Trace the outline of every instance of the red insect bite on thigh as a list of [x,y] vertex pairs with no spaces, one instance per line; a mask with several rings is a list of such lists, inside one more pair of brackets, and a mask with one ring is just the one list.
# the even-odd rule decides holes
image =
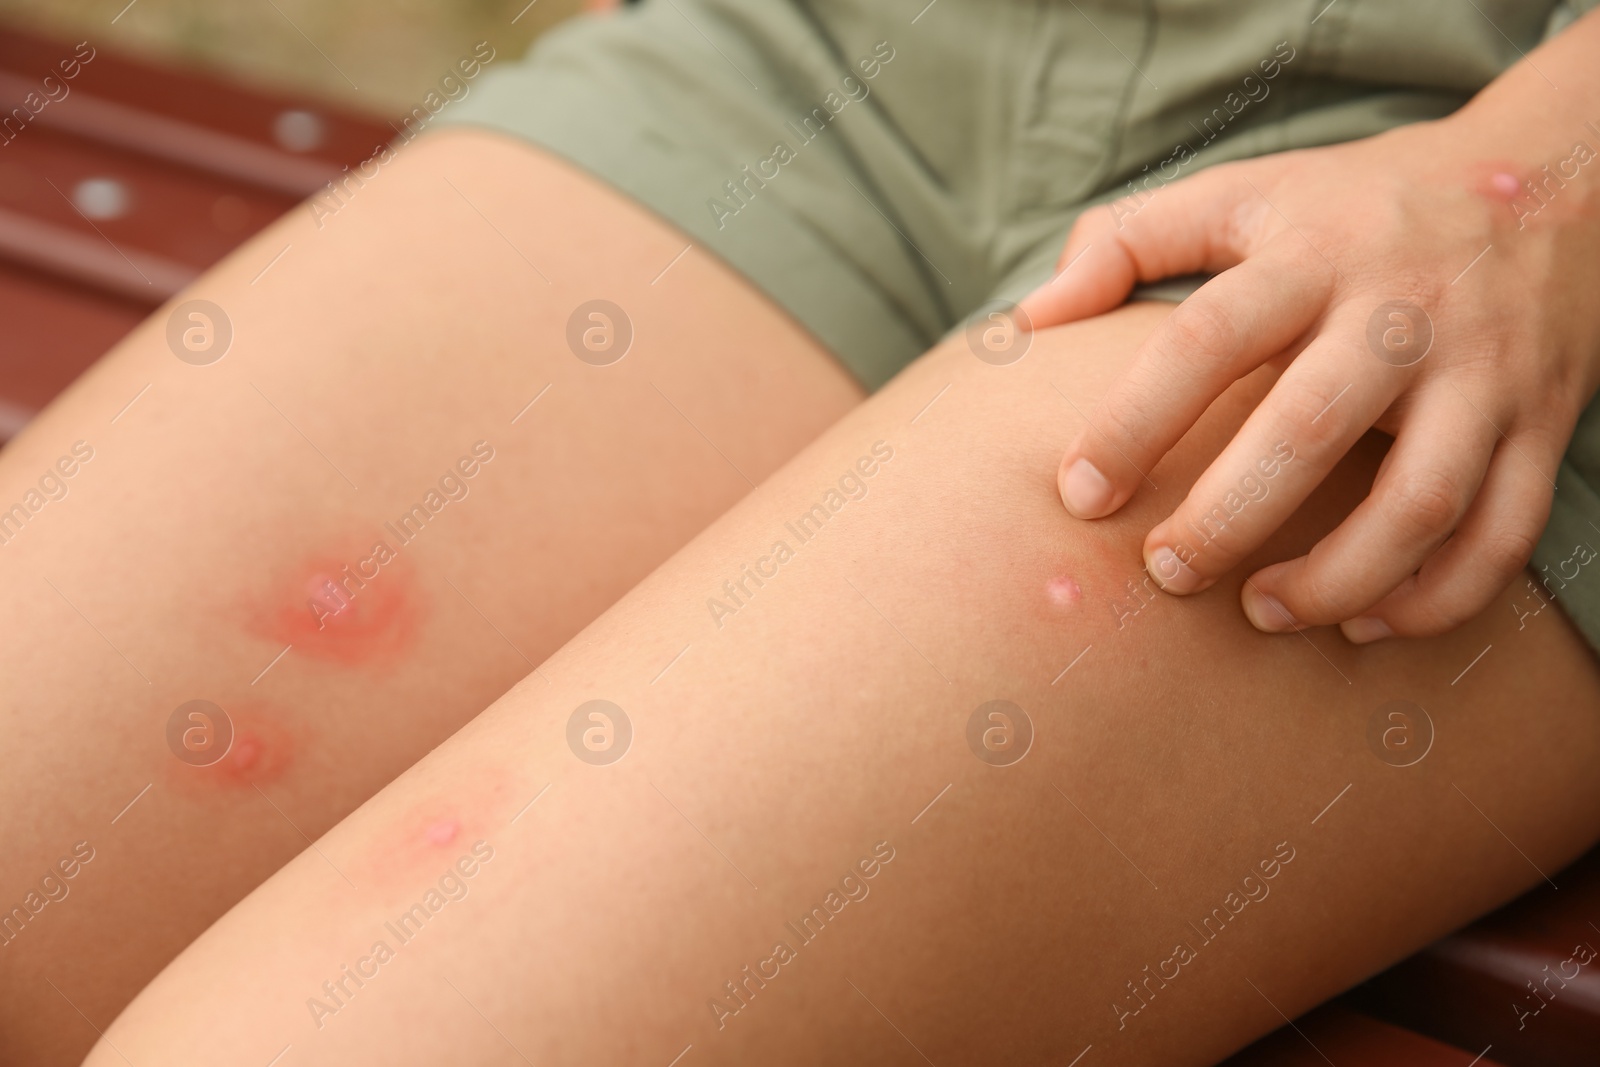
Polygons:
[[1067,574],[1059,574],[1046,581],[1045,593],[1048,603],[1057,610],[1067,611],[1077,606],[1082,599],[1082,590],[1075,578]]
[[281,778],[291,762],[289,735],[280,729],[269,731],[258,725],[237,730],[230,750],[218,763],[209,768],[212,778],[220,784],[231,787],[243,787],[252,784],[266,784]]
[[359,885],[364,878],[380,885],[394,885],[416,877],[425,877],[454,863],[480,840],[495,846],[514,831],[509,822],[517,790],[538,792],[532,785],[520,784],[506,772],[490,770],[478,775],[471,784],[459,783],[446,795],[436,793],[410,804],[397,816],[387,819],[353,867]]
[[[286,720],[286,712],[255,702],[230,702],[220,705],[227,717],[226,735],[230,738],[222,754],[210,762],[197,764],[176,757],[168,763],[167,776],[179,790],[188,793],[202,793],[220,789],[226,791],[250,791],[253,786],[269,785],[282,779],[293,765],[297,744],[296,732]],[[225,729],[211,723],[214,729]]]
[[1145,572],[1137,550],[1126,545],[1120,535],[1108,530],[1096,530],[1076,543],[1070,552],[1039,560],[1039,565],[1018,574],[1018,595],[1032,605],[1029,620],[1053,633],[1088,640],[1096,633],[1123,628],[1127,616],[1137,613],[1156,596],[1154,584]]
[[278,581],[267,605],[258,611],[251,628],[275,643],[292,646],[293,653],[348,666],[394,661],[411,646],[418,628],[420,598],[414,574],[382,541],[366,552],[351,552],[347,562],[330,555],[310,558],[297,565],[286,579]]

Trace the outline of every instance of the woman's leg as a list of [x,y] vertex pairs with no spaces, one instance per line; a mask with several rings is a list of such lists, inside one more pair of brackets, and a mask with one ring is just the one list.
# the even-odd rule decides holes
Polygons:
[[[1022,361],[1000,368],[975,359],[961,339],[942,347],[843,420],[473,722],[267,882],[189,948],[115,1023],[90,1063],[284,1062],[297,1064],[1064,1063],[1204,1064],[1558,869],[1600,832],[1600,671],[1555,607],[1523,619],[1499,609],[1442,639],[1350,647],[1333,632],[1262,636],[1239,613],[1238,580],[1181,601],[1155,593],[1139,569],[1141,532],[1182,494],[1267,384],[1258,377],[1238,386],[1149,478],[1152,485],[1126,516],[1091,524],[1067,519],[1055,494],[1056,461],[1094,399],[1164,311],[1143,305],[1038,336]],[[1369,441],[1262,555],[1297,553],[1353,506],[1379,459]],[[1285,442],[1248,483],[1268,490],[1296,443]]]
[[[250,889],[503,692],[860,397],[845,372],[740,279],[657,220],[569,168],[522,144],[481,132],[447,132],[416,142],[332,215],[300,208],[243,248],[127,340],[0,456],[0,601],[10,622],[5,643],[0,848],[0,1062],[78,1062],[101,1027],[177,952]],[[221,706],[236,732],[225,758],[183,748],[204,741],[205,723],[174,711],[197,698]],[[633,337],[622,359],[622,325],[570,320],[579,305],[601,298],[625,309]],[[189,300],[209,300],[231,324],[231,343],[219,361],[221,322],[187,318]]]

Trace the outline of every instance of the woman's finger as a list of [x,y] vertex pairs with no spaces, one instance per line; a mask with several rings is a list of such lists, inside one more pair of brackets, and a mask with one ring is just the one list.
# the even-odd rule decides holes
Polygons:
[[1222,165],[1158,189],[1134,209],[1124,199],[1090,209],[1080,215],[1068,237],[1055,276],[1019,304],[1037,329],[1107,312],[1122,303],[1138,282],[1194,273],[1218,273],[1241,262],[1250,251],[1246,234],[1251,228],[1240,225],[1239,214],[1260,200],[1248,184],[1240,179],[1233,165]]
[[[1517,440],[1500,438],[1480,490],[1452,537],[1410,577],[1367,612],[1340,625],[1347,639],[1359,644],[1393,636],[1430,636],[1450,631],[1483,611],[1526,565],[1548,519],[1554,491],[1552,482],[1559,459],[1560,448],[1529,434]],[[1529,610],[1540,610],[1537,592],[1528,598]]]
[[1149,572],[1168,593],[1185,594],[1205,589],[1263,543],[1311,493],[1346,452],[1391,404],[1406,380],[1393,375],[1373,373],[1372,356],[1361,339],[1364,324],[1345,311],[1335,316],[1288,368],[1217,459],[1205,471],[1173,514],[1154,528],[1145,540],[1144,555]]
[[1133,495],[1149,470],[1178,442],[1210,404],[1235,381],[1290,347],[1325,309],[1333,282],[1322,262],[1309,263],[1299,247],[1290,252],[1269,249],[1218,275],[1176,308],[1141,346],[1130,367],[1112,386],[1063,458],[1058,481],[1066,509],[1078,518],[1096,519],[1116,511]]
[[1246,615],[1257,628],[1268,632],[1344,622],[1370,610],[1421,567],[1456,529],[1479,491],[1499,438],[1494,427],[1470,411],[1462,412],[1460,399],[1448,388],[1442,394],[1422,399],[1404,425],[1370,494],[1345,520],[1302,557],[1259,570],[1240,592]]

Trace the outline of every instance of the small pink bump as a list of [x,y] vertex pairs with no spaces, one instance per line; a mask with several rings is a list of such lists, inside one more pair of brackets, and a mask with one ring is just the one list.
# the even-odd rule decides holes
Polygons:
[[1492,191],[1503,198],[1510,199],[1519,195],[1522,191],[1522,186],[1516,176],[1506,172],[1497,172],[1491,176],[1489,183]]
[[[340,592],[340,587],[334,579],[324,574],[319,573],[308,579],[305,589],[309,600],[321,605],[327,613],[337,616],[351,605]],[[328,615],[321,615],[325,619]]]
[[1078,584],[1071,578],[1067,576],[1060,576],[1050,580],[1047,586],[1047,594],[1051,602],[1059,607],[1069,607],[1077,603],[1081,598],[1081,590]]
[[437,845],[446,845],[455,839],[459,832],[460,826],[459,821],[452,819],[445,819],[432,824],[425,832],[426,839],[431,843]]
[[247,771],[255,767],[259,761],[262,753],[262,746],[257,739],[247,736],[242,736],[235,739],[228,755],[234,769],[240,771]]

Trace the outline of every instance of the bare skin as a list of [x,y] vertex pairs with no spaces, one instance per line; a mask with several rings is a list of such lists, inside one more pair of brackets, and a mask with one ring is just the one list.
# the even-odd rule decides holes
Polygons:
[[[1264,370],[1238,383],[1150,473],[1152,483],[1115,517],[1085,525],[1062,513],[1053,474],[1083,417],[1169,310],[1145,304],[1039,334],[1023,360],[1003,368],[978,362],[957,337],[845,417],[487,710],[276,874],[190,946],[110,1028],[88,1064],[317,1063],[669,1063],[895,1063],[1067,1062],[1089,1047],[1092,1064],[1206,1064],[1556,870],[1600,835],[1600,670],[1558,610],[1543,611],[1523,628],[1503,605],[1443,637],[1354,648],[1330,630],[1261,635],[1236,610],[1243,570],[1182,601],[1157,596],[1140,567],[1142,534],[1180,500],[1272,385]],[[1246,566],[1300,554],[1342,519],[1370,485],[1383,448],[1369,437]],[[1437,734],[1418,763],[1398,768],[1384,705],[1396,699],[1425,707]],[[994,699],[1020,705],[1036,732],[1022,761],[1000,768],[978,756],[1007,750],[1002,721],[970,719]],[[601,766],[579,758],[618,742],[575,710],[598,698],[622,708],[633,734],[621,761]],[[815,503],[830,513],[815,533],[789,529]],[[817,904],[819,934],[791,928]]]
[[[0,558],[0,600],[13,621],[4,646],[0,810],[34,814],[0,826],[0,903],[13,915],[0,948],[0,1062],[74,1064],[140,988],[230,906],[516,682],[860,398],[859,386],[803,332],[722,265],[677,233],[614,193],[518,142],[468,131],[436,134],[409,147],[320,229],[307,211],[292,212],[184,294],[219,304],[233,324],[233,346],[219,362],[196,367],[173,357],[161,312],[125,341],[0,455],[0,507],[19,501],[81,440],[93,456],[56,481],[68,490],[9,536]],[[185,765],[169,749],[165,730],[175,707],[198,697],[223,706],[238,732],[226,759],[206,769]],[[630,352],[610,367],[582,363],[564,340],[572,309],[599,296],[625,307],[636,328]],[[320,583],[362,564],[379,538],[397,551],[337,612]],[[405,546],[386,528],[426,495],[461,491]]]

